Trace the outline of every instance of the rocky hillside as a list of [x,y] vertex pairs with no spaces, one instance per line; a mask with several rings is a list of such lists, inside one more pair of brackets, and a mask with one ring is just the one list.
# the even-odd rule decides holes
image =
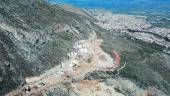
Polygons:
[[[156,94],[160,96],[159,94],[164,94],[161,96],[166,96],[166,94],[170,94],[170,56],[159,50],[153,48],[142,43],[142,44],[133,40],[130,40],[126,37],[121,37],[118,33],[107,30],[95,24],[95,20],[92,15],[90,16],[84,12],[78,9],[70,8],[65,6],[51,5],[44,1],[40,0],[0,0],[0,96],[12,91],[11,93],[18,93],[25,96],[31,95],[32,91],[35,95],[35,90],[30,91],[29,81],[33,82],[33,89],[36,89],[38,96],[46,95],[51,96],[66,96],[71,95],[88,96],[100,94],[106,94],[110,90],[114,90],[109,94],[120,96],[128,96],[126,95],[136,96],[136,94],[145,94],[141,96],[147,96],[147,94]],[[70,67],[69,63],[64,62],[71,58],[69,54],[75,51],[74,46],[76,43],[82,40],[88,40],[93,32],[97,35],[97,39],[102,39],[101,48],[98,45],[97,49],[103,50],[96,54],[103,53],[104,55],[93,58],[86,58],[81,60],[80,67],[76,67],[76,75],[73,75],[74,78],[69,78],[73,76],[67,71],[75,72],[73,70],[63,71],[64,77],[57,74],[63,68],[68,68],[61,65]],[[121,61],[117,60],[118,64],[120,62],[120,67],[126,63],[126,65],[121,71],[116,71],[117,69],[110,68],[110,64],[113,64],[111,57],[112,55],[112,50],[116,50],[116,54],[120,56]],[[100,70],[88,70],[95,66],[87,66],[83,65],[86,60],[88,64],[100,65],[97,68],[101,69],[101,64],[103,64],[104,69]],[[83,78],[79,79],[75,78],[74,76],[78,76],[83,73]],[[100,58],[102,60],[106,60],[107,62],[102,63],[96,58]],[[83,49],[84,52],[88,51],[92,47]],[[92,89],[90,91],[87,86],[89,84],[94,86],[88,86]],[[116,65],[116,56],[113,60]],[[71,64],[71,68],[75,66]],[[51,81],[49,85],[47,81]],[[91,46],[96,44],[97,43],[89,45]],[[93,61],[98,60],[92,64]],[[63,81],[58,83],[59,80]],[[84,89],[80,90],[83,86]],[[75,60],[71,61],[75,63]],[[135,90],[131,87],[135,87]],[[44,72],[49,69],[51,70]]]
[[13,89],[25,82],[23,78],[28,76],[32,76],[37,75],[41,73],[45,70],[53,67],[59,64],[63,59],[67,58],[66,53],[72,48],[72,44],[76,41],[80,39],[87,38],[88,34],[89,34],[91,29],[86,21],[86,17],[83,17],[79,15],[66,11],[62,8],[56,5],[50,5],[43,1],[39,0],[0,0],[0,89],[0,93]]

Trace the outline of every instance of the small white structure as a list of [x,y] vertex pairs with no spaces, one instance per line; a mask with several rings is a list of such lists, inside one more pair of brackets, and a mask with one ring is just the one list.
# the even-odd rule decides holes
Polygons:
[[73,65],[72,68],[75,64],[76,66],[79,62],[76,60],[72,60]]
[[87,48],[83,48],[79,50],[79,54],[83,54],[88,53],[88,49]]
[[70,52],[72,53],[68,53],[68,56],[71,57],[69,58],[74,57],[78,55],[77,52]]

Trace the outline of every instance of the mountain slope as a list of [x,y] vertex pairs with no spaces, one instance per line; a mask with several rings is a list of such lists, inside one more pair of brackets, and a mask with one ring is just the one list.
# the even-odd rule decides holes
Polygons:
[[[121,59],[121,63],[122,67],[126,61],[127,65],[123,70],[121,70],[119,75],[115,75],[115,72],[94,72],[86,74],[82,81],[71,82],[72,86],[78,93],[77,88],[82,84],[86,84],[86,82],[92,83],[97,82],[96,84],[102,87],[110,88],[111,85],[114,90],[117,90],[119,94],[129,95],[134,90],[127,90],[129,86],[123,83],[129,82],[133,85],[138,87],[135,88],[142,90],[146,90],[153,87],[166,93],[166,94],[170,94],[170,85],[169,77],[170,65],[169,61],[170,56],[158,50],[152,48],[152,46],[147,46],[143,43],[141,44],[133,40],[129,40],[127,37],[123,38],[117,33],[111,32],[104,29],[93,23],[95,20],[92,16],[86,15],[77,14],[70,9],[68,10],[61,7],[57,5],[51,5],[41,0],[0,0],[0,94],[4,94],[8,92],[17,88],[20,89],[24,88],[23,85],[27,85],[25,79],[33,76],[37,77],[41,74],[46,70],[57,67],[59,65],[68,58],[68,53],[73,50],[73,45],[80,40],[84,40],[88,39],[91,33],[95,32],[98,38],[103,40],[102,48],[107,54],[111,53],[113,49],[120,55]],[[49,87],[47,92],[53,96],[55,96],[56,92],[60,92],[65,95],[68,91],[66,85],[70,85],[70,81],[54,86]],[[122,83],[112,86],[113,82],[122,82]],[[58,70],[54,70],[54,74],[56,74]],[[104,88],[101,92],[107,92]],[[108,83],[109,87],[104,84],[102,83]],[[95,88],[92,85],[91,88]],[[120,86],[115,88],[115,86]],[[91,60],[87,60],[90,62]],[[102,79],[101,81],[98,79]],[[89,90],[85,88],[85,90]]]
[[[66,53],[71,49],[73,42],[74,42],[81,38],[87,38],[90,29],[84,19],[81,20],[82,16],[66,11],[58,6],[56,4],[55,6],[47,4],[46,2],[39,0],[0,0],[0,22],[1,20],[0,27],[1,53],[0,58],[1,56],[0,71],[1,72],[0,79],[0,94],[9,90],[7,89],[12,89],[25,82],[23,78],[24,77],[37,75],[41,73],[46,69],[52,68],[60,63],[62,59],[66,58]],[[85,18],[87,17],[82,17]]]

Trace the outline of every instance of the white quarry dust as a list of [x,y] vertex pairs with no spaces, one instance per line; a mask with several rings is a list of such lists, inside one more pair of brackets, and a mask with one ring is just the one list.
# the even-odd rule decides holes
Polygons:
[[[46,80],[48,84],[49,84],[47,79],[50,78],[57,79],[58,82],[60,82],[60,80],[59,78],[63,77],[62,79],[67,77],[78,80],[82,80],[87,73],[93,72],[100,69],[100,68],[104,67],[115,66],[114,68],[119,67],[115,65],[113,60],[111,56],[104,52],[100,47],[102,40],[98,39],[97,38],[95,34],[93,33],[88,40],[82,40],[74,44],[73,51],[69,53],[68,54],[68,60],[66,60],[60,65],[53,68],[48,71],[47,71],[43,74],[41,76],[37,77],[26,78],[26,82],[31,84],[35,84],[37,85],[40,83],[46,83]],[[57,83],[55,82],[50,82],[53,83]]]
[[[119,78],[108,79],[107,82],[108,83],[100,82],[102,80],[83,80],[86,74],[91,73],[97,70],[101,71],[103,67],[111,67],[115,68],[119,67],[115,65],[112,57],[103,51],[100,47],[102,40],[98,39],[97,38],[95,34],[96,33],[93,33],[88,40],[82,40],[78,42],[75,43],[74,47],[72,52],[68,53],[68,60],[65,60],[61,65],[57,66],[46,72],[38,77],[34,77],[26,78],[27,85],[24,86],[26,89],[29,85],[31,89],[32,88],[30,92],[26,91],[27,92],[23,91],[23,88],[14,91],[6,95],[9,96],[21,96],[18,94],[22,94],[22,96],[35,96],[30,94],[38,94],[42,93],[43,94],[47,93],[46,90],[47,90],[52,86],[56,86],[60,84],[64,84],[66,82],[70,82],[71,84],[71,88],[72,92],[68,93],[72,96],[83,96],[127,96],[127,93],[130,92],[132,96],[146,96],[147,91],[144,90],[137,87],[134,83],[130,81],[125,79]],[[77,82],[72,82],[70,81],[74,80]],[[41,95],[34,95],[37,96],[43,96]]]

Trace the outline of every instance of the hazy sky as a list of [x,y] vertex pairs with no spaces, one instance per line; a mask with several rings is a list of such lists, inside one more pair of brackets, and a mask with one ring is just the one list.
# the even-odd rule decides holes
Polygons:
[[65,3],[73,5],[78,7],[89,8],[102,8],[112,10],[120,10],[124,11],[125,9],[125,11],[129,10],[138,11],[163,11],[167,12],[169,11],[170,13],[170,0],[47,0],[52,3],[56,3],[60,2],[61,3]]

